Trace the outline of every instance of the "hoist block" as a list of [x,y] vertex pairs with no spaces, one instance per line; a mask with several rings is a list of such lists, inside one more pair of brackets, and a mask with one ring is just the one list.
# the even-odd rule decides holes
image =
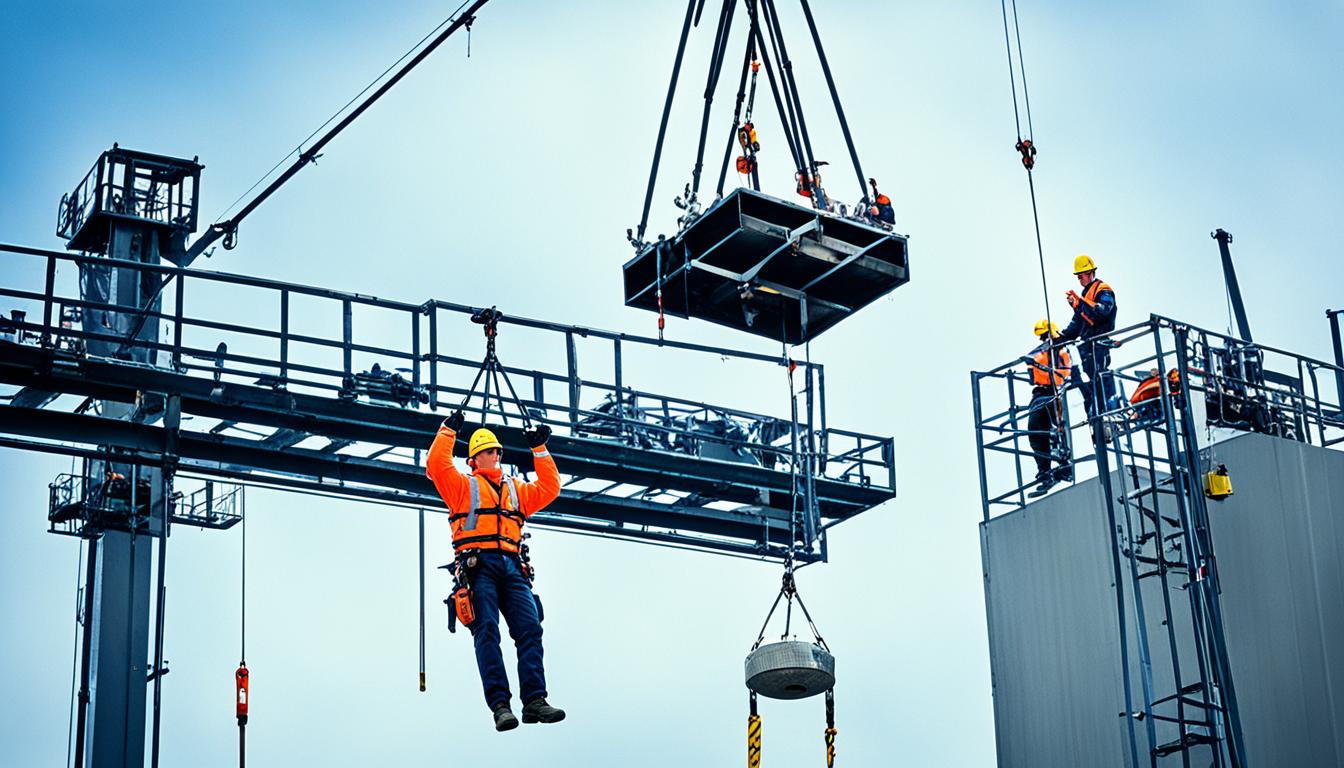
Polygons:
[[623,267],[625,304],[658,312],[660,291],[663,313],[689,318],[698,318],[791,344],[804,343],[909,280],[906,237],[869,223],[803,207],[741,187],[715,203],[676,236],[648,243]]
[[833,655],[817,644],[801,641],[782,641],[761,646],[748,655],[745,662],[746,685],[749,689],[762,696],[786,700],[807,698],[825,692],[835,686],[835,664]]

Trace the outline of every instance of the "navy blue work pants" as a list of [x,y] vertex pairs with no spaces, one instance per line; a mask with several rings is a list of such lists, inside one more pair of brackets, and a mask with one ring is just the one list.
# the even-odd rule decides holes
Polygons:
[[1108,403],[1116,396],[1114,379],[1110,369],[1110,348],[1100,343],[1095,344],[1087,340],[1081,340],[1078,345],[1081,366],[1087,380],[1082,389],[1086,411],[1089,419],[1097,413],[1107,411]]
[[502,553],[480,553],[478,565],[471,576],[475,620],[470,627],[473,637],[477,662],[487,706],[510,701],[511,694],[502,652],[499,619],[502,612],[517,652],[521,700],[525,703],[547,695],[543,665],[542,626],[529,581],[524,574],[517,557]]

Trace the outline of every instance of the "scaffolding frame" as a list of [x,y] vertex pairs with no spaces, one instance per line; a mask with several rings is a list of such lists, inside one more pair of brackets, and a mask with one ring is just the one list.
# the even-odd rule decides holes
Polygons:
[[[1126,360],[1111,367],[1118,397],[1088,419],[1071,423],[1064,391],[1064,438],[1072,445],[1091,445],[1091,453],[1071,459],[1075,484],[1088,464],[1094,464],[1113,540],[1111,547],[1129,765],[1204,765],[1241,768],[1247,763],[1223,625],[1217,566],[1209,524],[1205,477],[1216,465],[1215,428],[1259,432],[1326,447],[1344,444],[1339,390],[1321,383],[1341,375],[1339,366],[1153,315],[1149,320],[1084,343],[1104,344]],[[1030,406],[1021,389],[1032,385],[1020,359],[986,372],[971,373],[983,520],[1028,505],[1025,469],[1036,459],[1024,423]],[[1156,374],[1160,396],[1137,405],[1129,403],[1124,391]],[[1102,400],[1097,382],[1088,382],[1096,401]]]

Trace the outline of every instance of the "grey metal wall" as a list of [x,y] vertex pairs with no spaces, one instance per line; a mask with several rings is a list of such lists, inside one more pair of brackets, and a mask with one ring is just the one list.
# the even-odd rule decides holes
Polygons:
[[[1344,759],[1344,453],[1248,433],[1213,447],[1215,461],[1229,465],[1236,493],[1224,502],[1210,502],[1210,517],[1223,588],[1222,601],[1250,766],[1339,766]],[[1099,484],[1094,478],[980,526],[1000,767],[1129,766],[1124,694],[1110,542]],[[1169,666],[1168,653],[1154,648],[1154,678],[1161,681]],[[1124,572],[1122,579],[1131,634],[1135,601]],[[1155,618],[1161,607],[1145,587],[1145,614]],[[1148,734],[1140,727],[1140,760],[1147,763]],[[1173,605],[1179,624],[1188,613],[1177,595]],[[1139,677],[1131,674],[1135,709],[1140,703]],[[1156,741],[1170,740],[1172,733],[1157,732]]]

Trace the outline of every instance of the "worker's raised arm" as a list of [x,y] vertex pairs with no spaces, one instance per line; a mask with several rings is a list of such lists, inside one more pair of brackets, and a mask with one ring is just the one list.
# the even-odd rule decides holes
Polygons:
[[534,470],[537,476],[536,481],[518,484],[521,510],[525,518],[543,509],[557,498],[560,492],[560,478],[557,466],[545,444],[550,434],[550,429],[545,425],[540,425],[535,429],[524,433],[532,449],[534,460]]
[[456,467],[453,462],[453,450],[457,433],[445,423],[438,431],[428,453],[426,464],[426,475],[434,484],[440,496],[447,506],[454,512],[464,510],[469,504],[468,498],[469,492],[468,479]]

